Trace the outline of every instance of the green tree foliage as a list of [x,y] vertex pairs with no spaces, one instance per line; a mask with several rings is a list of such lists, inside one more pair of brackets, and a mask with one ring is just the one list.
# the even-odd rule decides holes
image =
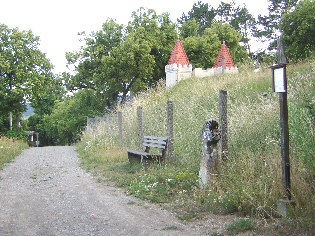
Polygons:
[[10,29],[5,24],[0,24],[0,74],[1,78],[0,83],[0,111],[2,116],[6,115],[10,112],[14,112],[18,116],[24,109],[24,103],[31,100],[35,97],[40,95],[44,91],[46,84],[52,80],[52,65],[43,53],[38,49],[39,43],[39,37],[34,36],[31,31],[20,31],[16,28]]
[[208,68],[212,67],[215,61],[219,51],[221,47],[222,42],[224,41],[228,47],[232,57],[236,61],[240,61],[244,58],[246,58],[246,50],[239,44],[241,37],[239,33],[228,24],[223,24],[221,22],[217,23],[213,23],[211,27],[205,30],[203,36],[193,36],[185,38],[182,43],[185,49],[187,55],[194,68]]
[[231,23],[232,20],[235,13],[236,12],[238,11],[239,7],[236,7],[236,5],[234,1],[232,1],[228,3],[221,1],[220,5],[218,7],[215,11],[216,11],[217,18],[218,20],[219,21],[223,23]]
[[269,48],[267,49],[271,50],[275,48],[276,48],[276,40],[280,35],[280,24],[282,16],[296,6],[297,1],[299,0],[268,0],[269,2],[268,11],[269,9],[269,15],[264,16],[260,15],[258,16],[258,20],[260,24],[263,28],[256,31],[255,35],[259,37],[263,40],[266,40],[270,42]]
[[257,30],[256,25],[257,23],[255,18],[249,12],[245,5],[242,7],[238,7],[236,11],[234,13],[230,23],[233,28],[241,34],[242,38],[240,41],[245,45],[247,49],[248,55],[251,55],[251,51],[249,42],[250,40],[254,35]]
[[34,114],[26,120],[26,125],[29,130],[33,130],[38,132],[40,136],[40,145],[43,146],[50,145],[54,144],[55,140],[51,139],[47,134],[43,121],[44,117],[51,115],[54,108],[55,104],[63,100],[65,92],[62,81],[67,74],[56,76],[56,78],[50,82],[52,83],[46,85],[44,92],[37,96],[33,99],[31,104],[34,109]]
[[79,34],[85,42],[86,46],[81,48],[80,52],[66,53],[66,57],[69,65],[74,65],[76,73],[74,76],[67,75],[66,84],[67,88],[71,91],[75,91],[79,89],[90,89],[94,90],[104,107],[106,106],[110,107],[113,96],[115,100],[119,91],[116,91],[113,95],[112,88],[113,90],[112,84],[113,78],[108,78],[106,72],[107,72],[104,68],[104,58],[110,56],[113,50],[119,46],[123,37],[123,26],[118,24],[109,18],[102,26],[102,29],[96,32],[93,32],[88,36],[83,32]]
[[88,36],[82,34],[85,38],[86,46],[82,48],[80,52],[67,54],[68,63],[75,66],[76,74],[67,80],[67,87],[73,91],[88,88],[94,90],[99,99],[103,103],[104,111],[111,108],[119,102],[125,102],[129,92],[136,93],[154,85],[162,78],[165,77],[164,67],[166,64],[174,43],[177,37],[175,26],[171,21],[168,14],[157,15],[154,10],[147,10],[140,8],[139,10],[132,13],[133,20],[129,23],[127,27],[118,24],[110,19],[105,22],[101,30]]
[[283,40],[285,45],[286,53],[288,58],[294,61],[301,59],[305,59],[313,54],[314,56],[315,48],[315,1],[311,0],[304,0],[299,3],[294,10],[283,15],[281,29],[283,32]]
[[180,35],[182,39],[184,39],[188,37],[196,37],[198,34],[199,24],[195,19],[191,19],[183,22],[180,28]]
[[192,36],[188,37],[183,40],[183,45],[190,62],[193,66],[195,68],[210,68],[214,63],[217,55],[220,49],[221,44],[217,34],[216,34],[210,29],[206,29],[203,36]]
[[[198,22],[198,29],[197,31],[198,35],[202,35],[204,32],[206,28],[210,28],[216,16],[216,10],[207,3],[202,3],[202,1],[198,1],[198,3],[194,3],[192,8],[188,13],[186,16],[183,12],[182,17],[178,19],[178,23],[181,25],[180,29],[183,33],[182,37],[194,36],[195,31],[188,30],[189,28],[194,30],[196,26],[194,22]],[[189,22],[191,23],[186,24],[184,23]],[[189,33],[189,32],[194,34],[186,34]]]
[[[241,36],[240,42],[246,47],[249,55],[251,55],[251,52],[249,42],[251,37],[253,37],[255,32],[257,31],[256,26],[256,19],[249,12],[245,5],[242,7],[236,5],[234,1],[228,2],[221,2],[217,9],[215,9],[209,5],[199,1],[196,5],[196,2],[186,16],[184,13],[181,18],[177,20],[180,24],[180,35],[182,39],[189,37],[195,37],[194,39],[199,38],[195,36],[201,36],[205,33],[206,29],[210,28],[215,24],[221,22],[223,25],[228,24],[234,28]],[[243,48],[239,48],[235,55],[237,60],[240,61],[247,57]],[[203,50],[201,45],[198,50]],[[191,38],[189,41],[194,40]],[[227,37],[225,40],[228,41]],[[196,51],[195,49],[191,49]]]
[[73,143],[79,139],[79,134],[86,124],[87,117],[91,117],[100,114],[97,111],[101,110],[100,103],[96,94],[94,90],[89,89],[85,89],[80,91],[71,97],[66,98],[64,101],[58,101],[54,107],[51,114],[44,117],[41,129],[45,130],[47,138],[50,142],[54,142],[56,144],[61,144],[61,145]]

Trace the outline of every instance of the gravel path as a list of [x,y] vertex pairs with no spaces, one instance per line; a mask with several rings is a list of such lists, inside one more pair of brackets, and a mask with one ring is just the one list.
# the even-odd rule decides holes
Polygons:
[[79,161],[74,147],[45,147],[41,148],[31,148],[26,150],[11,163],[6,166],[0,173],[0,235],[103,235],[203,235],[200,228],[181,224],[175,217],[165,210],[163,210],[157,205],[148,204],[130,196],[126,196],[122,190],[102,183],[97,183],[94,177],[87,173],[79,167]]

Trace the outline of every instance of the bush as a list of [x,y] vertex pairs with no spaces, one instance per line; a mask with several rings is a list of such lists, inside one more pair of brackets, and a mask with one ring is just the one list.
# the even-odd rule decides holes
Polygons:
[[24,132],[26,131],[20,130],[9,130],[11,131],[7,131],[5,134],[5,138],[6,137],[10,139],[17,139],[25,141],[27,141],[28,135]]

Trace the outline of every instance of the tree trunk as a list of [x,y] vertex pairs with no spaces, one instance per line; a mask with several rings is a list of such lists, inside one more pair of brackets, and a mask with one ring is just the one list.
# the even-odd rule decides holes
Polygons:
[[251,52],[249,42],[247,31],[247,25],[245,22],[245,37],[247,40],[247,46],[248,54],[250,57],[251,59]]
[[9,112],[9,122],[10,130],[12,130],[12,112]]
[[20,123],[21,121],[21,116],[19,110],[17,110],[17,115],[16,126],[17,130],[19,130],[21,125]]
[[[10,112],[9,115],[9,122],[10,130],[12,130],[12,112]],[[10,78],[9,81],[9,85],[11,92],[13,88],[12,83],[12,74],[10,74],[9,77]]]

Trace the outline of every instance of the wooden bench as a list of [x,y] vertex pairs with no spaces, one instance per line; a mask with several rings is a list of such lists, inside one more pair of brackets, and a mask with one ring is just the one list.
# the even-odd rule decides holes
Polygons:
[[[146,167],[147,166],[153,161],[157,161],[159,164],[163,164],[165,161],[168,139],[167,137],[162,137],[144,136],[144,140],[143,145],[145,148],[144,152],[132,150],[127,150],[129,162],[132,164],[139,163]],[[151,154],[150,152],[150,148],[153,148],[160,149],[160,154]]]

